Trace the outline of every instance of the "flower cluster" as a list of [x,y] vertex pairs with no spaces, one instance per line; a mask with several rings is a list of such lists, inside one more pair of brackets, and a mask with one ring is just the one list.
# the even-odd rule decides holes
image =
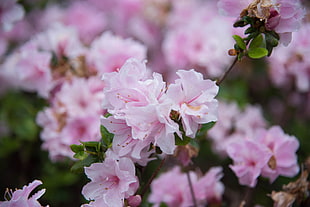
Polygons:
[[261,175],[268,178],[272,182],[280,175],[290,177],[295,176],[299,171],[296,152],[299,146],[299,143],[296,137],[285,134],[279,126],[274,126],[267,130],[263,129],[259,130],[255,135],[255,137],[248,137],[238,142],[233,143],[227,147],[227,154],[234,160],[234,164],[230,166],[237,176],[238,176],[240,184],[252,187],[256,186],[257,178]]
[[261,107],[248,105],[242,110],[240,110],[237,104],[233,102],[229,103],[223,101],[219,101],[219,107],[218,120],[214,126],[208,131],[208,139],[212,139],[213,148],[214,152],[215,152],[223,157],[227,155],[226,149],[231,143],[244,137],[252,137],[258,129],[266,127],[266,122],[262,114]]
[[[156,179],[152,182],[151,189],[151,193],[149,197],[149,201],[157,207],[163,202],[169,206],[178,206],[182,207],[193,206],[193,201],[191,195],[190,188],[188,182],[189,182],[186,173],[182,172],[179,167],[175,167],[167,172],[163,173]],[[215,204],[220,201],[222,196],[224,192],[224,187],[220,180],[223,176],[221,167],[212,167],[204,176],[200,176],[196,173],[192,171],[188,174],[191,180],[192,186],[197,204],[198,207],[206,206],[206,204]]]
[[99,141],[101,137],[100,134],[100,117],[103,113],[100,104],[103,98],[102,90],[103,86],[102,82],[96,76],[88,79],[75,78],[70,81],[65,82],[56,94],[52,101],[51,106],[47,107],[37,115],[37,122],[43,129],[41,133],[41,138],[43,142],[42,148],[49,151],[49,155],[52,160],[58,160],[64,157],[68,157],[73,158],[73,153],[70,148],[70,145],[74,144],[78,144],[82,141]]
[[[160,74],[154,73],[150,75],[144,63],[134,59],[129,59],[118,72],[107,73],[103,75],[103,80],[105,85],[104,92],[105,97],[103,106],[112,116],[102,119],[103,124],[111,133],[118,134],[120,130],[125,131],[124,125],[128,127],[127,143],[131,143],[130,139],[134,140],[139,146],[140,150],[152,144],[159,147],[165,154],[172,154],[175,148],[175,134],[182,138],[184,136],[194,138],[199,127],[202,124],[217,120],[217,101],[214,99],[218,92],[218,88],[213,81],[203,79],[202,74],[198,73],[193,70],[186,71],[184,69],[177,72],[178,78],[174,83],[167,86]],[[114,138],[114,142],[120,144],[119,140]],[[131,148],[137,148],[133,145],[127,145]],[[181,124],[183,129],[180,131]]]

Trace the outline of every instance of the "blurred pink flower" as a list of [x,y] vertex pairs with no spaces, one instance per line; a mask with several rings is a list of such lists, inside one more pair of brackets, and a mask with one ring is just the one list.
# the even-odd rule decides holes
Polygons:
[[[190,189],[188,181],[187,175],[181,171],[180,167],[174,167],[174,168],[162,174],[152,182],[151,187],[151,193],[148,199],[149,202],[154,203],[154,207],[159,207],[161,202],[163,202],[169,206],[187,207],[193,205]],[[204,176],[200,177],[193,171],[189,172],[189,174],[192,184],[196,200],[199,207],[206,206],[207,203],[217,202],[221,201],[224,190],[224,185],[220,181],[223,175],[221,167],[212,167]],[[175,186],[179,186],[176,189]]]
[[[226,53],[233,46],[233,40],[231,37],[233,33],[231,26],[233,22],[229,19],[218,15],[214,3],[196,3],[179,1],[172,4],[177,8],[172,8],[169,17],[169,26],[163,41],[162,48],[167,64],[172,68],[196,68],[211,77],[217,77],[221,75],[225,67],[231,62],[231,57]],[[204,24],[204,28],[200,26]],[[221,28],[217,26],[221,24]]]
[[244,139],[237,142],[231,143],[227,148],[227,152],[229,156],[234,162],[230,167],[234,172],[239,179],[239,183],[242,185],[246,185],[250,187],[255,187],[257,182],[257,178],[261,175],[263,167],[267,164],[270,159],[272,154],[268,148],[255,140],[251,139]]
[[295,85],[298,91],[302,92],[306,92],[310,90],[310,62],[309,58],[307,58],[310,54],[310,42],[308,37],[310,30],[310,23],[304,23],[299,31],[293,33],[293,38],[291,44],[287,47],[280,46],[274,50],[273,54],[268,60],[270,64],[270,68],[269,72],[271,79],[276,86],[283,88],[289,88]]
[[64,13],[64,21],[63,19],[64,24],[72,26],[77,29],[79,35],[82,41],[88,44],[105,29],[107,24],[106,19],[107,19],[102,11],[90,4],[83,1],[75,1],[68,7]]
[[120,36],[114,35],[110,32],[105,32],[100,36],[95,39],[92,43],[86,57],[89,66],[92,67],[101,74],[109,72],[118,71],[128,58],[135,58],[141,61],[146,59],[146,52],[147,50],[145,46],[138,42],[131,39],[124,39]]
[[211,139],[213,143],[212,150],[220,155],[224,157],[228,155],[226,151],[228,145],[240,139],[243,139],[247,137],[253,137],[258,129],[260,129],[266,126],[266,122],[264,118],[260,106],[255,106],[249,105],[245,106],[242,111],[235,102],[227,103],[223,101],[219,102],[218,116],[218,120],[212,128],[208,132],[207,138]]
[[[42,148],[48,150],[50,158],[55,161],[64,157],[69,157],[73,160],[73,153],[70,148],[70,145],[81,143],[78,141],[97,141],[101,139],[100,128],[100,117],[103,113],[100,104],[102,102],[103,96],[102,90],[103,86],[102,83],[98,77],[87,78],[89,79],[74,78],[69,82],[65,82],[56,94],[49,107],[38,113],[37,120],[38,125],[42,127],[41,136],[43,143]],[[101,86],[96,86],[97,82],[101,83]],[[98,90],[98,87],[102,89]]]
[[[7,195],[11,197],[10,200],[6,201],[0,201],[0,207],[41,207],[41,205],[37,200],[45,193],[45,189],[43,189],[39,191],[34,194],[31,193],[36,187],[42,184],[42,182],[38,180],[35,180],[27,186],[24,186],[23,189],[19,189],[14,191],[15,192],[9,191]],[[31,197],[30,194],[32,194],[32,195]]]
[[130,159],[126,158],[119,158],[110,151],[106,152],[106,157],[103,163],[95,163],[90,166],[85,168],[85,174],[92,180],[83,187],[82,193],[87,200],[93,200],[101,202],[106,204],[109,206],[122,207],[123,205],[124,199],[128,198],[134,194],[139,186],[138,179],[135,175],[135,168],[134,164]]
[[21,20],[24,16],[25,11],[24,10],[22,6],[16,3],[18,1],[16,0],[1,0],[0,3],[0,22],[1,30],[8,31],[12,29],[13,25],[16,21]]
[[292,177],[296,175],[299,171],[299,167],[298,165],[296,152],[299,147],[299,143],[296,137],[285,134],[282,129],[278,126],[274,126],[267,130],[261,130],[258,135],[258,139],[265,145],[267,146],[272,153],[272,157],[268,164],[263,168],[262,175],[269,178],[272,183],[279,175],[288,177]]

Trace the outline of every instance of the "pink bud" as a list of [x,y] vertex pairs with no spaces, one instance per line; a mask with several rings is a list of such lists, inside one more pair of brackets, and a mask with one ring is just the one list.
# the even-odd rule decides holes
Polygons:
[[142,200],[140,195],[133,195],[135,196],[131,196],[126,200],[128,201],[128,205],[131,207],[136,207],[140,206]]

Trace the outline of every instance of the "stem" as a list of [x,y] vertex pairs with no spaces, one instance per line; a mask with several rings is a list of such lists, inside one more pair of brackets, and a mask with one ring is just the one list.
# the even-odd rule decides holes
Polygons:
[[197,207],[197,204],[193,188],[190,176],[189,171],[186,171],[186,173],[189,185],[192,198],[194,206],[192,207]]
[[237,62],[238,61],[238,57],[237,55],[233,62],[227,70],[219,80],[217,80],[216,84],[219,86],[223,81],[231,70],[232,70],[234,66]]
[[251,206],[252,203],[251,202],[253,198],[254,192],[255,189],[253,188],[247,187],[243,201],[244,201],[244,206],[247,207]]
[[141,198],[143,198],[144,195],[148,189],[153,180],[157,175],[162,167],[166,159],[167,158],[163,158],[159,165],[154,172],[147,182],[143,189],[142,190],[140,196],[141,194]]

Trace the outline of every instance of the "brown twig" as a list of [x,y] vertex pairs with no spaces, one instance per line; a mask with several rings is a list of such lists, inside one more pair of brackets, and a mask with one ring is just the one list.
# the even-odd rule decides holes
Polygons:
[[216,84],[219,86],[223,81],[231,70],[232,70],[234,66],[237,62],[238,60],[238,56],[236,56],[234,60],[230,66],[220,79],[216,81]]
[[193,188],[191,180],[189,171],[186,171],[186,173],[189,185],[192,198],[193,202],[193,207],[197,207],[197,204]]
[[157,175],[162,167],[166,159],[167,158],[163,158],[159,165],[154,172],[147,182],[143,189],[142,190],[140,196],[141,194],[141,198],[143,198],[144,195],[148,189],[151,184],[153,180]]

